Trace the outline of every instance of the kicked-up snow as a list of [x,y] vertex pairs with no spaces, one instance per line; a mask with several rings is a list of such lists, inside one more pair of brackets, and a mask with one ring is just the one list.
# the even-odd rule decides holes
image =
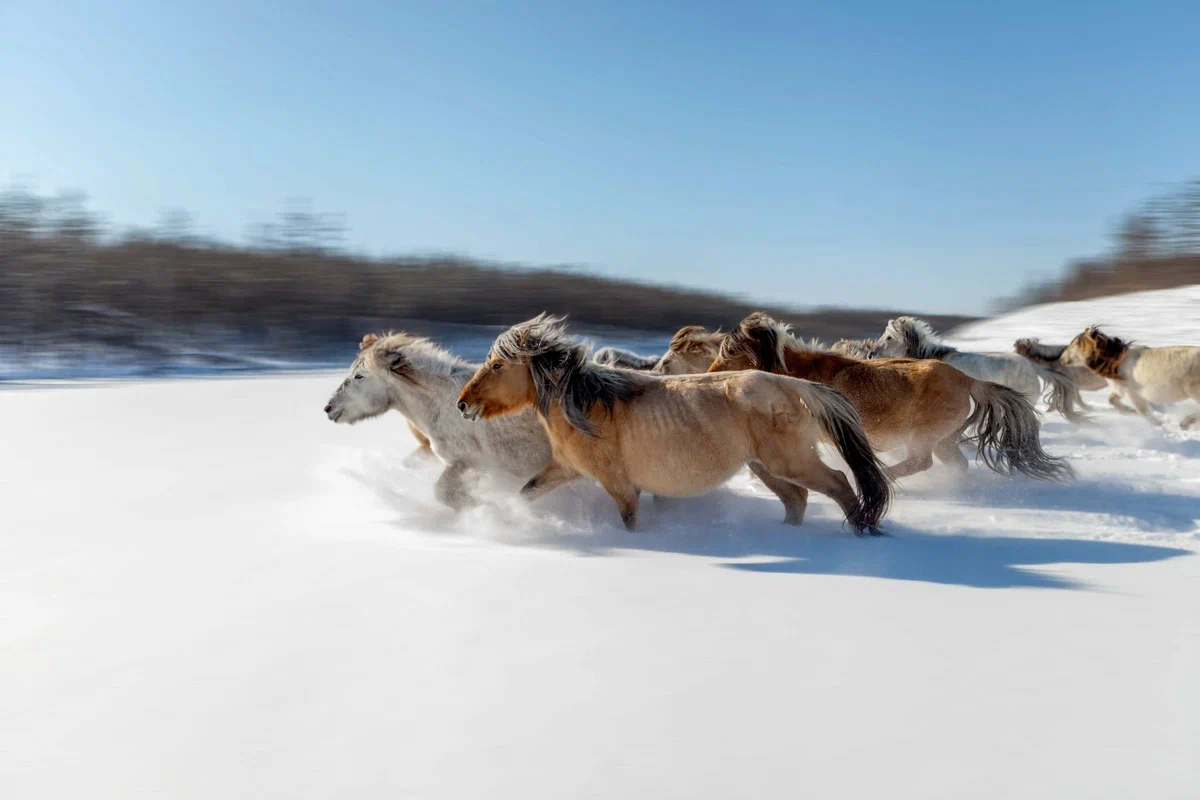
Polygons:
[[[1096,425],[1077,427],[1048,416],[1043,435],[1051,452],[1070,456],[1080,480],[1061,486],[1006,479],[975,466],[957,482],[941,466],[903,482],[886,525],[893,538],[860,541],[844,529],[832,502],[815,494],[802,529],[783,527],[781,503],[743,476],[707,497],[658,506],[646,497],[641,532],[625,533],[612,502],[596,487],[579,483],[526,508],[506,485],[479,487],[485,504],[456,517],[433,502],[437,466],[408,457],[414,442],[397,414],[349,427],[329,424],[321,410],[340,373],[255,378],[24,386],[0,394],[0,796],[15,798],[549,798],[1040,797],[1185,798],[1200,795],[1200,434],[1158,429],[1098,406]],[[975,326],[952,341],[1006,349],[1020,335],[1060,341],[1091,321],[1154,343],[1200,342],[1200,315],[1154,338],[1164,307],[1186,307],[1195,290],[1100,300],[1074,318],[1061,308],[1035,309]]]

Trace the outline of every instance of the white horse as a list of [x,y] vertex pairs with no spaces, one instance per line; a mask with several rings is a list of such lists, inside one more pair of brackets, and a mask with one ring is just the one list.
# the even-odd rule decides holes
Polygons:
[[1015,341],[1013,347],[1014,352],[1039,365],[1067,374],[1074,380],[1081,390],[1090,391],[1097,391],[1107,387],[1107,381],[1094,373],[1083,365],[1069,365],[1062,362],[1062,356],[1068,345],[1051,345],[1043,343],[1037,338],[1023,338]]
[[1032,362],[1016,353],[983,353],[963,352],[945,344],[924,320],[906,316],[890,320],[872,355],[877,358],[900,357],[941,360],[971,377],[1005,385],[1023,394],[1033,403],[1044,392],[1049,409],[1057,412],[1072,422],[1079,422],[1086,418],[1079,409],[1084,406],[1078,387],[1069,376]]
[[[1193,346],[1150,347],[1133,344],[1103,333],[1096,327],[1091,327],[1074,338],[1061,354],[1063,364],[1085,366],[1108,383],[1116,399],[1109,398],[1120,409],[1119,397],[1123,396],[1131,401],[1136,410],[1155,424],[1162,424],[1150,408],[1150,403],[1171,404],[1190,399],[1200,402],[1200,348]],[[1200,412],[1192,412],[1181,421],[1181,427],[1188,428],[1200,420]]]
[[456,398],[478,367],[457,358],[428,339],[404,333],[391,333],[380,336],[367,333],[347,376],[323,409],[334,423],[352,424],[395,409],[428,439],[433,453],[447,465],[435,485],[435,498],[454,509],[470,504],[468,481],[473,471],[506,473],[524,482],[538,473],[552,457],[546,433],[532,410],[475,424],[467,422],[455,411]]
[[597,364],[617,368],[647,371],[654,369],[660,360],[661,356],[643,356],[624,349],[609,346],[597,350],[592,357],[593,362]]

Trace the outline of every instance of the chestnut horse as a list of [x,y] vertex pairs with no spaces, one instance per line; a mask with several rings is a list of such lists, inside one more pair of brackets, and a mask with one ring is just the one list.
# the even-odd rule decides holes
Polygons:
[[756,369],[819,382],[840,390],[858,410],[873,448],[882,452],[904,444],[908,452],[905,460],[889,468],[891,477],[901,477],[931,468],[934,456],[949,466],[964,470],[968,463],[958,445],[964,431],[975,427],[979,458],[995,471],[1007,475],[1016,471],[1037,479],[1056,480],[1071,477],[1071,468],[1064,460],[1047,455],[1041,447],[1037,415],[1027,398],[1005,386],[975,379],[938,360],[898,358],[861,360],[812,348],[791,335],[789,327],[760,312],[750,315],[725,339],[709,372]]
[[[747,463],[786,506],[785,524],[801,524],[810,489],[836,499],[857,534],[878,534],[877,525],[890,503],[891,487],[867,440],[854,407],[838,391],[802,380],[755,372],[720,375],[663,376],[607,367],[589,362],[587,346],[567,339],[561,319],[542,314],[503,333],[495,342],[487,359],[459,394],[458,408],[465,419],[488,419],[534,407],[550,439],[554,459],[521,490],[530,500],[582,475],[597,480],[616,502],[627,528],[635,528],[640,490],[667,497],[691,497],[711,491]],[[835,444],[858,483],[857,495],[843,473],[830,468],[819,459],[817,446],[822,437]]]

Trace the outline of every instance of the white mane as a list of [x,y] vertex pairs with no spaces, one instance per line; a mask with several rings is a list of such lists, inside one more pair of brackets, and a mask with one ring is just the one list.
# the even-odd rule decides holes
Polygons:
[[958,351],[954,348],[948,346],[926,321],[915,317],[903,316],[889,321],[887,329],[905,345],[906,355],[913,358],[930,359],[943,359],[948,355]]
[[380,337],[371,349],[381,353],[390,352],[401,352],[408,363],[415,371],[440,377],[450,377],[457,373],[473,371],[475,367],[429,339],[402,332],[390,332]]

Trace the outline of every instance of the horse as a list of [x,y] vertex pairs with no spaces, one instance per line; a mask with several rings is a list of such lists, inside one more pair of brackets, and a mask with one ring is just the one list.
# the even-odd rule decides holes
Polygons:
[[550,442],[532,410],[472,427],[453,411],[455,399],[476,368],[427,339],[401,332],[364,335],[348,374],[323,409],[330,420],[340,424],[353,424],[394,409],[406,418],[415,435],[419,432],[429,443],[430,451],[446,464],[434,487],[437,501],[457,510],[472,503],[468,482],[475,472],[493,472],[510,475],[524,482],[540,471],[551,458]]
[[958,445],[964,431],[974,427],[979,459],[1005,476],[1017,471],[1035,479],[1060,480],[1071,477],[1071,467],[1062,459],[1049,456],[1041,447],[1036,413],[1027,399],[1011,388],[971,377],[941,361],[904,358],[861,360],[825,351],[794,338],[789,327],[758,311],[744,319],[724,341],[709,372],[756,369],[822,383],[840,391],[857,409],[872,447],[880,452],[904,445],[907,458],[887,470],[894,479],[930,469],[935,455],[943,463],[961,471],[969,464]]
[[[1095,325],[1076,336],[1061,354],[1061,362],[1071,365],[1083,365],[1107,383],[1114,392],[1109,401],[1120,407],[1121,396],[1130,400],[1135,410],[1156,425],[1162,424],[1150,407],[1150,403],[1173,404],[1188,399],[1200,401],[1200,347],[1184,346],[1150,347],[1136,344],[1103,333]],[[1181,420],[1181,428],[1188,429],[1200,419],[1200,412],[1193,412]]]
[[[1013,351],[1036,364],[1069,376],[1082,391],[1096,391],[1104,389],[1109,385],[1107,381],[1094,373],[1083,364],[1063,364],[1062,356],[1068,345],[1048,345],[1035,338],[1022,338],[1014,342]],[[1137,412],[1122,402],[1120,395],[1115,392],[1110,392],[1108,402],[1123,413],[1133,414]],[[1081,399],[1080,404],[1083,409],[1090,409],[1089,405]]]
[[1086,416],[1078,409],[1084,406],[1078,387],[1069,376],[1032,362],[1015,353],[982,353],[962,352],[945,344],[924,320],[906,316],[890,320],[874,352],[875,357],[903,357],[941,360],[973,378],[1003,384],[1026,396],[1031,402],[1035,402],[1045,387],[1045,399],[1051,411],[1056,411],[1071,422],[1085,422]]
[[598,364],[619,368],[643,371],[654,369],[661,359],[661,356],[643,356],[624,349],[609,346],[599,349],[593,354],[593,361]]
[[874,357],[874,352],[878,342],[874,339],[867,338],[863,339],[841,339],[829,348],[829,352],[861,360],[866,360]]
[[[552,462],[522,488],[521,495],[531,500],[583,475],[597,481],[615,501],[627,529],[636,528],[639,494],[643,490],[665,497],[688,497],[707,493],[747,464],[785,505],[785,524],[800,525],[811,489],[833,497],[858,535],[879,534],[878,525],[891,501],[891,486],[867,440],[854,407],[834,389],[787,377],[755,372],[666,376],[612,368],[588,362],[586,345],[568,339],[562,319],[542,313],[498,336],[487,358],[460,393],[457,406],[464,419],[492,420],[533,407],[550,439],[554,455]],[[819,459],[817,445],[823,437],[835,444],[858,483],[857,494],[842,472],[830,468]]]
[[674,334],[667,351],[653,368],[654,372],[665,375],[677,375],[703,373],[715,358],[724,335],[721,331],[711,332],[701,326],[694,325],[681,328]]

